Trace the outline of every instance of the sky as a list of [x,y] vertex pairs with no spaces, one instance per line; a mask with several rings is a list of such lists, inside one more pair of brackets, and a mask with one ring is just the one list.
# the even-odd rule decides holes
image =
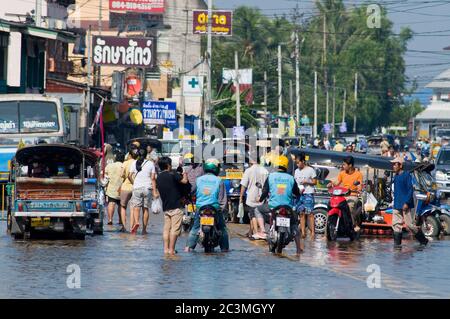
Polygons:
[[[436,76],[450,67],[450,51],[443,51],[444,47],[450,46],[450,1],[446,0],[381,0],[370,2],[358,0],[347,0],[345,5],[350,5],[366,3],[378,3],[386,6],[390,20],[394,22],[394,32],[399,32],[402,27],[409,27],[414,31],[415,35],[409,44],[405,59],[407,67],[406,73],[410,80],[416,78],[419,84],[419,91]],[[298,4],[300,9],[307,16],[316,13],[313,0],[212,0],[215,7],[222,9],[232,9],[238,6],[244,5],[257,7],[261,9],[263,14],[271,16],[288,12]]]

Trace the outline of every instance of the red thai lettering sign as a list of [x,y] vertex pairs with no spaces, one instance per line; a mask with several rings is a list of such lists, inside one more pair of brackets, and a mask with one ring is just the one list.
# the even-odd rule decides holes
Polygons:
[[[233,11],[213,10],[212,13],[212,26],[211,30],[213,35],[228,36],[232,36],[232,19]],[[193,34],[207,34],[208,28],[208,10],[193,10]]]
[[104,36],[93,36],[92,54],[94,65],[134,66],[148,68],[155,66],[156,52],[155,42],[154,38],[127,38]]
[[111,11],[132,12],[161,13],[165,12],[164,0],[109,0],[109,8]]

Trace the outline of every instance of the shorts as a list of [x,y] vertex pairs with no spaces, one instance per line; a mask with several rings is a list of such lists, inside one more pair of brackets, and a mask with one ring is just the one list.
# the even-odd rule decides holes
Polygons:
[[108,204],[110,203],[114,203],[118,205],[120,205],[120,199],[114,198],[107,196],[107,200]]
[[250,220],[256,217],[255,214],[255,207],[253,207],[247,206],[248,212],[248,216]]
[[120,204],[121,206],[126,208],[132,196],[132,191],[121,191],[120,194]]
[[169,210],[164,212],[164,229],[163,231],[164,235],[172,235],[179,236],[181,235],[182,227],[182,222],[184,214],[182,210],[178,208],[178,209]]
[[133,208],[142,208],[149,209],[151,205],[152,196],[151,194],[151,190],[147,188],[138,188],[133,190],[132,196],[130,200],[130,206]]
[[315,203],[313,194],[303,194],[298,200],[296,204],[296,211],[303,214],[307,214],[308,215],[312,213],[314,209]]

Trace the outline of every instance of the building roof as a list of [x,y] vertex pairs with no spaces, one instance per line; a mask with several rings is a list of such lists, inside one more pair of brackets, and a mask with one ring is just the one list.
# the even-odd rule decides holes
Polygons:
[[437,101],[432,103],[431,102],[430,106],[416,116],[416,120],[439,120],[450,121],[450,103],[448,102]]
[[39,27],[29,24],[24,23],[16,22],[0,19],[0,31],[10,32],[11,30],[15,31],[19,31],[22,33],[37,37],[55,40],[59,40],[65,42],[73,43],[76,39],[76,35],[74,33],[67,31],[51,29]]
[[433,79],[433,81],[425,86],[427,88],[433,88],[431,89],[438,88],[450,88],[450,69],[447,69],[447,70],[443,72]]

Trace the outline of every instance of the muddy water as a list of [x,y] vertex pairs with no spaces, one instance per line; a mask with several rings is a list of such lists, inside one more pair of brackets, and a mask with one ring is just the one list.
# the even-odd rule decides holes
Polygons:
[[[251,242],[238,235],[247,230],[239,224],[230,226],[232,251],[226,254],[221,253],[206,255],[200,251],[189,254],[182,252],[186,239],[184,234],[177,245],[178,255],[172,258],[164,257],[162,249],[162,216],[152,216],[149,234],[145,236],[124,234],[108,228],[103,236],[89,237],[84,241],[49,240],[15,241],[6,234],[6,224],[0,221],[0,298],[383,298],[450,297],[450,273],[447,268],[450,261],[450,241],[445,239],[431,242],[430,246],[423,250],[418,250],[414,242],[406,239],[403,251],[393,251],[391,239],[364,238],[359,243],[340,242],[328,245],[322,238],[306,242],[305,251],[299,259],[294,258],[294,244],[290,245],[283,256],[272,256],[263,242]],[[81,272],[79,289],[69,289],[67,285],[67,266],[77,264]],[[381,274],[381,288],[368,288],[367,277],[376,270]],[[370,286],[378,282],[369,277]]]

